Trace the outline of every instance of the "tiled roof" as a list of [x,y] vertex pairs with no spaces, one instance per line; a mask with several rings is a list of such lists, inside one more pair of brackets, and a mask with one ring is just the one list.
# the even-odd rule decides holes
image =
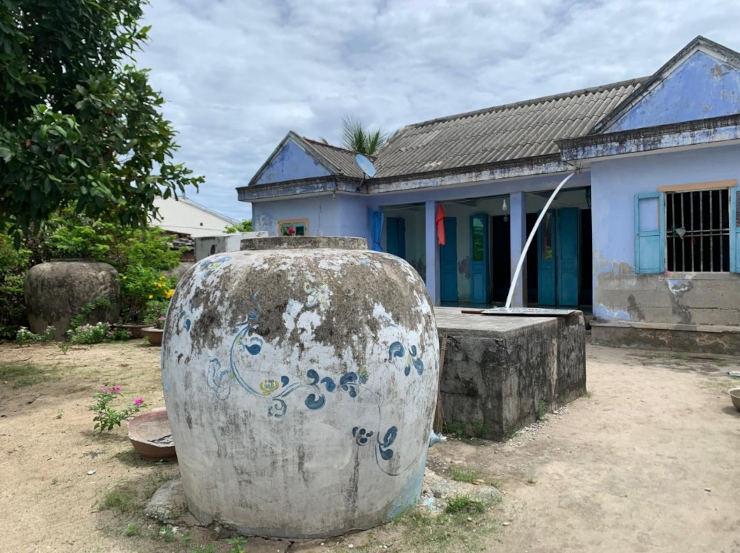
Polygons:
[[395,177],[484,165],[557,153],[556,140],[583,136],[626,97],[638,88],[646,78],[642,78],[474,111],[414,124],[400,129],[380,151],[375,163],[377,170],[376,178]]
[[363,178],[364,174],[355,162],[355,152],[319,141],[312,140],[305,137],[301,137],[314,154],[325,161],[337,170],[337,174],[343,175],[349,177]]

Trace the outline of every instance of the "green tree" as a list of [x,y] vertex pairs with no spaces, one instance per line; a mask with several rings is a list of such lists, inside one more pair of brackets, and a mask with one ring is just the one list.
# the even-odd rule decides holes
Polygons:
[[365,128],[361,122],[350,117],[345,117],[343,121],[343,144],[345,148],[364,155],[370,156],[374,156],[387,141],[387,135],[378,129],[372,131]]
[[173,161],[175,131],[160,111],[164,99],[149,85],[147,71],[134,66],[133,56],[146,40],[149,28],[140,24],[144,0],[0,0],[0,203],[0,226],[9,225],[17,230],[36,227],[60,208],[68,207],[91,218],[103,217],[124,225],[137,226],[146,224],[149,213],[155,213],[154,198],[175,196],[189,185],[196,186],[203,181],[182,164]]
[[253,232],[253,224],[252,220],[244,220],[236,224],[228,226],[224,229],[224,232],[230,234],[234,233],[247,232]]

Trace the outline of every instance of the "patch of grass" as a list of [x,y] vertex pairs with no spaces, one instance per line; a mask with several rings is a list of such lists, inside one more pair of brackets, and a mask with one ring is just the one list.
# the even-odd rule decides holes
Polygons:
[[489,434],[489,425],[484,421],[473,421],[471,424],[473,437],[479,438],[483,438]]
[[472,421],[467,423],[460,421],[446,421],[443,428],[443,433],[459,439],[472,438],[484,438],[489,435],[490,426],[484,421]]
[[455,496],[449,499],[444,513],[451,514],[463,513],[474,514],[479,514],[485,511],[486,507],[483,501],[477,500],[464,495],[460,496]]
[[229,539],[227,542],[230,546],[228,553],[246,553],[246,541],[242,536],[237,536]]
[[124,530],[124,535],[128,537],[140,536],[142,532],[141,533],[141,528],[138,524],[134,523],[129,523]]
[[59,378],[54,369],[28,363],[0,363],[0,381],[6,381],[14,388],[18,388],[30,386]]
[[480,475],[477,470],[473,468],[459,467],[452,467],[450,470],[450,477],[454,480],[459,482],[472,483],[480,479]]
[[168,543],[172,543],[177,541],[177,534],[171,525],[166,525],[161,527],[158,533],[158,538]]
[[189,549],[189,553],[216,553],[216,546],[212,543],[208,543],[210,544],[206,544],[193,546]]
[[466,436],[465,425],[464,423],[457,421],[444,422],[444,433],[450,436],[459,438],[463,438]]
[[120,513],[130,513],[135,511],[138,505],[136,489],[126,487],[121,487],[108,491],[105,495],[101,503],[102,508],[116,511]]
[[536,420],[539,421],[545,420],[544,419],[547,413],[547,405],[545,401],[541,400],[540,400],[537,405],[536,416]]
[[392,550],[397,551],[412,551],[420,553],[434,553],[489,550],[490,538],[498,526],[494,518],[483,513],[473,517],[470,513],[464,510],[456,513],[442,513],[438,515],[433,515],[421,509],[413,509],[393,523],[392,535],[384,537],[384,543],[393,543]]
[[100,503],[100,508],[114,511],[121,514],[133,514],[141,512],[148,501],[156,490],[163,482],[167,477],[162,474],[153,474],[138,480],[134,480],[116,485],[105,494]]

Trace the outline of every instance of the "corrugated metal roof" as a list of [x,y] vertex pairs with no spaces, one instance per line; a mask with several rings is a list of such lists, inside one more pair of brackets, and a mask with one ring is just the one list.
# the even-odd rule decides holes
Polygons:
[[357,165],[355,161],[355,152],[339,147],[322,142],[309,139],[305,137],[301,137],[307,144],[313,153],[327,162],[337,170],[337,174],[343,175],[348,177],[363,178],[364,175],[362,171]]
[[[441,118],[407,126],[399,130],[380,151],[375,162],[378,178],[395,177],[483,165],[558,153],[557,139],[582,137],[625,98],[638,88],[646,78],[642,78],[525,101]],[[312,141],[312,145],[322,146],[324,150],[339,150],[346,169],[358,172],[352,152]]]

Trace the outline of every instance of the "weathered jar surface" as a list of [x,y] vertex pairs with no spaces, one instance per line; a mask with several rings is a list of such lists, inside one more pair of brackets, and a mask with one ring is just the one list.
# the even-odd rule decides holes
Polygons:
[[364,239],[293,238],[244,241],[241,252],[215,255],[201,261],[180,281],[168,312],[162,355],[163,384],[185,491],[191,511],[204,523],[215,520],[249,534],[282,537],[321,537],[377,525],[398,515],[417,501],[422,483],[428,439],[437,395],[439,355],[433,312],[423,281],[408,263],[392,255],[366,250]]

